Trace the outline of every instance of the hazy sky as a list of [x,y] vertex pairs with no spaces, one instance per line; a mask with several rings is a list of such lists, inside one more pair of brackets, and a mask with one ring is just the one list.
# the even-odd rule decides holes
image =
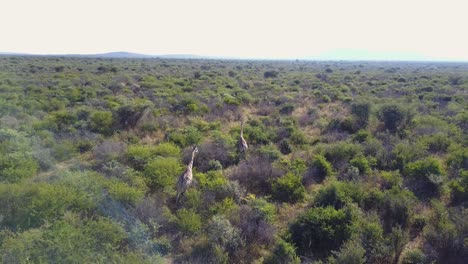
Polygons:
[[192,54],[218,56],[267,58],[292,58],[315,57],[338,50],[345,56],[352,50],[359,54],[389,54],[396,57],[418,55],[431,59],[446,60],[468,60],[468,0],[387,0],[337,0],[309,1],[289,0],[282,1],[268,0],[172,0],[168,1],[146,0],[0,0],[0,51],[38,53],[97,53],[113,51],[126,51],[151,54]]

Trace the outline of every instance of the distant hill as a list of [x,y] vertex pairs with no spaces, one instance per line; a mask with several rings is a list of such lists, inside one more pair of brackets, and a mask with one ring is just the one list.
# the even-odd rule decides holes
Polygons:
[[0,52],[0,55],[11,56],[50,56],[71,57],[96,58],[156,58],[179,59],[211,59],[212,57],[188,54],[170,54],[156,55],[152,55],[137,53],[122,51],[117,52],[113,52],[93,54],[31,54],[27,53],[5,52]]

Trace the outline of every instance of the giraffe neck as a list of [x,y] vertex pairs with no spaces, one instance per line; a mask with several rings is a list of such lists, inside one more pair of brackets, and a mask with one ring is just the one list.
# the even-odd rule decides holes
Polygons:
[[191,161],[189,163],[187,168],[191,171],[193,167],[194,157],[195,156],[195,152],[192,152],[192,154]]
[[240,136],[243,137],[243,131],[244,125],[242,121],[241,123],[241,127]]

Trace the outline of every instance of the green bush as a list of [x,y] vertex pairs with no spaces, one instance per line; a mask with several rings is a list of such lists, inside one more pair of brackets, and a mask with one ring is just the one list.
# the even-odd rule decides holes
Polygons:
[[190,126],[182,130],[177,130],[170,133],[169,133],[167,137],[169,141],[170,141],[181,147],[185,147],[193,145],[199,143],[202,137],[202,134],[196,127]]
[[351,240],[342,245],[342,246],[339,251],[335,252],[334,251],[334,255],[329,261],[330,264],[362,264],[366,263],[365,250],[362,246],[360,242],[361,241]]
[[320,188],[314,200],[316,205],[324,207],[328,206],[332,206],[337,209],[341,209],[347,204],[351,202],[356,203],[361,206],[364,206],[366,202],[370,197],[372,190],[364,189],[361,185],[351,182],[347,182],[333,181],[327,185]]
[[362,143],[364,142],[371,137],[371,134],[366,130],[358,130],[353,137],[353,140],[358,141],[356,142]]
[[350,165],[359,169],[359,172],[362,174],[367,174],[370,172],[370,168],[369,161],[363,156],[357,156],[350,160]]
[[368,102],[356,102],[351,105],[351,112],[355,118],[356,120],[356,125],[360,128],[366,128],[369,122],[369,120],[371,109],[371,104]]
[[20,152],[13,152],[15,153],[6,154],[0,153],[0,182],[17,182],[23,179],[30,178],[35,175],[39,167],[37,161],[33,159],[30,153]]
[[63,140],[54,145],[52,154],[54,158],[58,161],[64,161],[69,159],[73,157],[78,154],[78,150],[76,145],[70,140]]
[[182,168],[180,164],[176,158],[170,157],[157,157],[151,161],[144,167],[144,171],[143,176],[145,177],[148,187],[153,190],[158,189],[163,189],[168,190],[174,188],[178,177],[181,172],[182,174]]
[[339,142],[325,145],[326,146],[320,146],[324,149],[320,152],[325,156],[326,160],[332,163],[336,169],[340,169],[346,166],[350,159],[362,153],[362,148],[359,144],[355,144],[343,141]]
[[418,248],[413,248],[415,249],[408,250],[405,254],[402,261],[403,264],[422,264],[426,263],[426,255]]
[[468,148],[463,148],[459,149],[456,149],[452,151],[451,152],[447,158],[447,163],[448,167],[452,170],[457,171],[461,169],[468,170]]
[[456,204],[463,203],[468,201],[468,171],[463,169],[460,173],[460,178],[455,179],[450,182],[449,186],[451,190],[452,197],[452,201]]
[[333,168],[332,166],[323,155],[318,154],[314,156],[312,163],[313,168],[315,171],[320,180],[322,180],[333,175]]
[[227,180],[220,169],[215,171],[209,171],[205,173],[196,173],[195,172],[194,177],[197,181],[201,189],[214,191],[217,190],[219,191],[221,188],[227,184]]
[[296,254],[294,246],[287,242],[281,239],[280,239],[274,250],[272,255],[265,260],[265,264],[287,263],[288,264],[299,264],[301,263],[300,259]]
[[266,157],[271,161],[274,161],[278,159],[281,155],[280,151],[273,145],[265,145],[267,146],[262,146],[259,151],[260,151],[260,153]]
[[238,229],[233,226],[228,220],[221,216],[214,216],[210,222],[207,228],[207,232],[209,237],[212,244],[218,245],[225,250],[231,254],[235,253],[243,244],[243,241]]
[[280,141],[279,145],[279,149],[282,154],[286,155],[291,153],[292,152],[292,148],[291,144],[286,140],[284,139]]
[[122,203],[131,204],[129,205],[134,205],[143,200],[144,194],[145,196],[145,189],[139,189],[132,187],[125,183],[119,180],[112,180],[114,181],[110,181],[106,184],[110,196],[116,200]]
[[385,128],[389,130],[390,132],[394,132],[403,127],[403,126],[411,121],[411,115],[408,109],[398,104],[387,104],[382,106],[379,110],[378,117],[380,121],[384,122]]
[[383,199],[381,203],[381,207],[382,217],[386,231],[392,230],[390,229],[395,226],[400,226],[404,228],[408,227],[411,219],[414,213],[413,208],[416,202],[416,198],[412,192],[408,190],[402,190],[398,188],[394,188],[390,190],[385,192]]
[[422,142],[422,144],[426,145],[428,150],[433,153],[446,152],[452,143],[453,141],[446,135],[442,133],[437,133],[439,134],[435,134],[428,136],[426,136],[422,137],[418,140]]
[[94,208],[96,202],[91,199],[86,194],[72,188],[64,186],[60,184],[53,184],[37,183],[35,184],[0,184],[0,200],[4,201],[0,205],[2,213],[2,218],[0,223],[5,227],[25,229],[34,228],[46,223],[61,219],[66,211],[73,210],[85,212],[84,211]]
[[202,224],[200,215],[192,211],[185,209],[180,209],[177,213],[177,223],[182,232],[188,233],[190,234],[198,232],[201,228]]
[[152,159],[155,157],[155,153],[154,146],[148,145],[130,145],[127,150],[126,157],[130,165],[134,168],[138,170],[143,170],[144,166]]
[[176,145],[170,142],[164,142],[154,146],[154,147],[151,152],[152,152],[152,155],[155,155],[165,157],[172,157],[179,158],[180,156],[180,148]]
[[304,213],[298,217],[296,221],[290,227],[291,238],[296,247],[299,254],[301,255],[326,256],[330,254],[331,250],[335,250],[339,248],[343,242],[350,238],[352,231],[351,232],[352,217],[346,209],[337,210],[332,207],[319,207],[309,209]]
[[45,228],[28,230],[17,234],[8,234],[4,239],[0,251],[3,261],[7,263],[87,263],[104,262],[117,263],[115,262],[126,263],[133,262],[144,263],[144,259],[139,253],[119,251],[120,246],[126,237],[124,229],[119,225],[111,220],[104,218],[99,218],[94,221],[84,222],[79,219],[77,215],[72,214],[68,214],[65,220],[56,222],[50,225]]
[[292,174],[294,173],[287,173],[286,175],[279,178],[272,182],[272,194],[275,199],[279,201],[286,202],[292,202],[292,203],[300,201],[304,199],[305,195],[305,188],[301,181],[302,181],[302,177]]
[[91,130],[95,132],[100,133],[107,135],[112,133],[113,118],[112,113],[113,112],[107,111],[96,111],[91,114],[90,119],[90,123],[89,123]]
[[164,142],[159,144],[155,146],[151,145],[133,145],[129,146],[126,155],[128,161],[132,167],[138,170],[142,170],[147,163],[158,156],[165,157],[169,157],[180,158],[180,148],[172,143],[168,142]]
[[400,174],[399,171],[380,171],[381,188],[386,189],[391,189],[394,187],[401,188],[403,183],[403,179]]
[[431,196],[439,194],[441,185],[443,184],[445,176],[445,171],[440,160],[432,157],[427,158],[410,163],[406,166],[405,173],[407,175],[415,182],[413,188],[415,193],[424,196]]
[[273,223],[276,218],[276,208],[274,204],[270,203],[266,200],[264,198],[260,198],[250,197],[248,195],[247,200],[249,205],[254,209],[261,219],[264,219],[266,222]]

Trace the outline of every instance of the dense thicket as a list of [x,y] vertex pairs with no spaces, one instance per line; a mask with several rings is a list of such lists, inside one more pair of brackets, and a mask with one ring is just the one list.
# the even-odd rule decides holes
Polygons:
[[[468,65],[455,63],[248,61],[134,59],[108,59],[0,56],[0,260],[7,263],[261,263],[468,263],[468,153],[467,144],[468,114]],[[179,202],[175,201],[177,179],[190,159],[194,144],[200,149],[194,160],[194,182]],[[239,155],[238,146],[241,120],[245,121],[244,136],[249,145],[246,155]]]

